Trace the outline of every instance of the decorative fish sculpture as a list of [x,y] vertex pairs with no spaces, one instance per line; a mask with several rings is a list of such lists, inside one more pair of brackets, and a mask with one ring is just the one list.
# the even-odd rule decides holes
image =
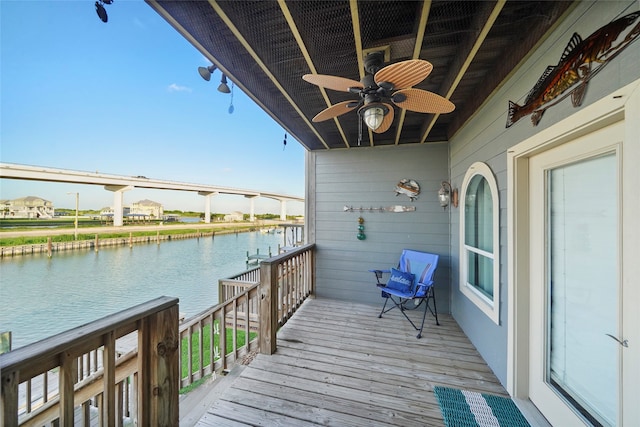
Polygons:
[[[571,94],[572,104],[575,108],[581,105],[589,80],[595,76],[602,68],[640,35],[640,22],[631,27],[640,17],[640,11],[636,11],[605,25],[583,40],[578,33],[574,33],[564,51],[558,64],[554,66],[548,66],[536,84],[527,96],[525,102],[522,106],[510,101],[508,108],[507,129],[521,118],[532,113],[531,119],[534,126],[538,124],[546,110]],[[555,99],[554,103],[548,104]]]
[[411,179],[401,179],[398,183],[395,188],[395,193],[397,197],[400,194],[404,194],[408,196],[411,201],[415,201],[420,193],[420,186],[415,180]]

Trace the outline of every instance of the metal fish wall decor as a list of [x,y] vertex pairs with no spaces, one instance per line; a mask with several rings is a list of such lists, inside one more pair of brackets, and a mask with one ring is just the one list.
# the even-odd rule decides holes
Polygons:
[[583,40],[578,33],[574,33],[564,51],[558,64],[554,66],[548,66],[532,90],[528,93],[524,105],[519,105],[509,100],[507,128],[526,115],[532,114],[531,120],[534,126],[539,123],[545,111],[570,95],[574,107],[581,106],[588,82],[609,62],[640,36],[640,11],[636,11],[605,25]]

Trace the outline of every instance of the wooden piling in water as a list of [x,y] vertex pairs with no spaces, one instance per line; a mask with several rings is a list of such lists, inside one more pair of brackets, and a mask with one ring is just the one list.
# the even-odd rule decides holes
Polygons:
[[99,237],[97,233],[95,236],[94,248],[95,252],[98,252],[99,250]]
[[47,242],[47,253],[49,258],[53,257],[52,256],[52,238],[50,237],[48,237]]
[[130,232],[129,239],[129,247],[132,248],[133,244],[132,232]]

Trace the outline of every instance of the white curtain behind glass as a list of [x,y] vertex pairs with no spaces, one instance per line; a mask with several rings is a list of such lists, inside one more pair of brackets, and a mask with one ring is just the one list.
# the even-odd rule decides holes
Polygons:
[[610,333],[617,337],[618,311],[618,239],[618,196],[615,155],[608,155],[553,169],[549,173],[549,231],[550,252],[549,257],[550,331],[549,376],[564,390],[605,424],[616,425],[617,400],[618,344],[604,334]]

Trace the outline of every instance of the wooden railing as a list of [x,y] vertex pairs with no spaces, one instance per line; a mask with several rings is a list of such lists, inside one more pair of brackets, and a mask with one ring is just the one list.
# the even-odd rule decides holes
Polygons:
[[[1,386],[0,419],[2,426],[55,424],[65,426],[72,426],[76,417],[81,418],[85,426],[92,416],[97,416],[99,425],[122,425],[126,419],[137,425],[177,425],[179,412],[178,397],[179,364],[178,317],[178,299],[169,297],[161,297],[13,351],[0,355]],[[138,351],[122,354],[117,349],[117,339],[130,334],[136,334]]]
[[[313,252],[315,245],[307,245],[281,255],[262,261],[261,265],[238,275],[219,281],[219,293],[222,303],[184,322],[180,327],[180,336],[184,353],[188,358],[181,376],[181,387],[187,386],[209,374],[219,374],[253,352],[262,351],[261,338],[275,344],[275,333],[278,327],[284,324],[306,297],[313,292]],[[271,302],[275,303],[273,315],[264,313],[263,307],[270,307]],[[221,334],[223,323],[226,334]],[[269,347],[269,354],[276,350]]]
[[286,323],[286,322],[307,297],[314,292],[314,285],[315,281],[313,264],[315,244],[308,244],[264,261],[260,264],[260,302],[259,313],[260,325],[259,344],[261,353],[272,354],[277,350],[276,335],[278,328]]
[[182,347],[182,355],[187,357],[186,362],[181,360],[182,371],[180,383],[181,387],[185,387],[210,374],[218,374],[226,370],[240,359],[252,351],[257,351],[258,319],[247,307],[258,307],[258,282],[248,282],[242,291],[226,301],[211,308],[181,324],[179,330],[179,334]]
[[258,265],[241,273],[225,279],[220,279],[218,283],[218,291],[219,301],[223,303],[244,292],[249,287],[254,286],[260,282],[260,269]]
[[[252,352],[274,353],[276,346],[276,332],[314,290],[313,266],[315,245],[310,244],[264,261],[259,267],[222,281],[220,285],[229,299],[178,325],[178,299],[162,297],[2,355],[0,359],[1,384],[0,425],[10,427],[20,425],[73,425],[75,418],[81,418],[84,425],[90,425],[90,418],[97,416],[100,425],[121,425],[128,422],[141,426],[178,425],[178,390],[210,374],[219,374]],[[133,338],[126,351],[120,351],[118,344]]]

